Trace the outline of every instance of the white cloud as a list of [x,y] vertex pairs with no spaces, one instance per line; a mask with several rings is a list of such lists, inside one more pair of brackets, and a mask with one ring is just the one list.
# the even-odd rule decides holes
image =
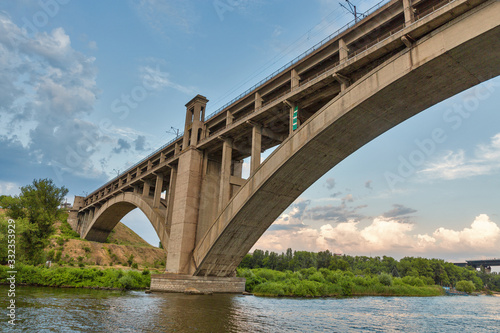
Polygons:
[[[444,228],[437,228],[432,235],[415,233],[415,225],[381,217],[376,218],[367,226],[361,227],[359,222],[352,220],[334,225],[326,224],[317,229],[305,225],[300,229],[295,228],[268,230],[255,245],[253,249],[262,249],[280,251],[290,247],[297,250],[321,251],[327,249],[335,253],[343,253],[355,255],[391,255],[396,257],[411,256],[426,256],[431,257],[437,255],[457,258],[464,256],[494,256],[500,244],[500,229],[496,223],[490,220],[487,215],[481,214],[475,218],[471,226],[458,231]],[[295,219],[292,223],[298,223]]]
[[435,161],[428,163],[424,169],[417,172],[425,179],[441,179],[450,180],[471,177],[481,175],[486,175],[495,173],[500,170],[500,132],[492,137],[490,143],[478,145],[475,150],[474,154],[474,158],[467,158],[466,154],[464,150],[459,150],[455,152],[449,151]]
[[0,195],[16,195],[20,193],[20,189],[19,191],[20,186],[18,184],[11,182],[4,181],[0,180]]
[[165,88],[172,88],[187,95],[191,95],[195,94],[196,88],[184,86],[173,82],[169,79],[170,74],[166,72],[161,71],[158,64],[155,68],[148,66],[142,66],[140,69],[141,81],[147,84],[147,89],[157,90],[161,90]]
[[374,251],[381,253],[385,252],[389,252],[397,248],[407,248],[411,242],[411,237],[409,234],[414,228],[413,224],[402,223],[393,220],[380,218],[375,218],[371,224],[360,230],[359,223],[352,220],[344,223],[340,223],[333,227],[330,224],[324,225],[320,228],[320,234],[317,243],[319,248],[323,250],[328,249],[335,252],[348,253],[368,253]]
[[442,249],[453,250],[457,248],[482,249],[489,249],[497,246],[493,245],[500,239],[500,229],[496,223],[491,221],[489,217],[485,214],[478,215],[469,228],[465,228],[461,231],[457,231],[444,228],[439,228],[433,233],[433,237]]
[[254,246],[253,249],[267,249],[279,252],[286,250],[287,248],[291,248],[295,250],[317,251],[316,241],[319,236],[318,230],[310,228],[305,228],[298,230],[280,230],[278,231],[265,233]]
[[0,117],[2,117],[2,129],[7,135],[2,138],[3,142],[18,140],[34,162],[66,166],[71,165],[66,171],[71,170],[76,174],[84,175],[95,174],[96,170],[90,158],[96,151],[100,143],[106,140],[99,131],[96,125],[83,119],[92,112],[99,93],[96,83],[97,70],[94,64],[95,58],[87,56],[73,49],[70,38],[62,28],[57,28],[49,32],[41,32],[31,35],[11,21],[6,15],[0,13]]

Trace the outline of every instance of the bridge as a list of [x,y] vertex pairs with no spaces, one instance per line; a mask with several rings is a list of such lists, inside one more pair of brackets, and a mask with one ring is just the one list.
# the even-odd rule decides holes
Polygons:
[[[294,200],[325,173],[362,146],[393,127],[435,104],[500,74],[500,2],[491,0],[392,0],[376,6],[360,21],[349,24],[211,115],[206,116],[207,97],[199,95],[187,103],[184,133],[85,197],[76,197],[69,223],[85,239],[103,242],[120,219],[133,209],[140,208],[154,227],[167,254],[166,274],[153,277],[152,288],[177,291],[187,284],[203,288],[204,282],[216,291],[241,291],[242,281],[233,277],[236,268],[244,256],[272,223]],[[242,179],[242,161],[250,157],[250,177]],[[261,152],[274,147],[274,151],[265,161],[261,161]]]
[[454,263],[454,265],[461,267],[465,267],[470,266],[474,268],[475,269],[482,267],[484,268],[487,273],[491,273],[491,267],[494,266],[500,266],[500,259],[481,259],[479,260],[466,260],[466,262],[462,263]]

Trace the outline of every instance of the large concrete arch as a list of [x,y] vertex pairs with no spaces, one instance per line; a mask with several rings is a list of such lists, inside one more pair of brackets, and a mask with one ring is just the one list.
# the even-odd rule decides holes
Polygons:
[[146,216],[154,228],[164,248],[167,248],[169,235],[165,225],[165,208],[153,208],[152,199],[145,198],[138,194],[131,192],[124,192],[113,197],[107,201],[99,209],[92,220],[88,225],[82,234],[82,238],[94,241],[104,242],[113,228],[118,224],[122,218],[135,208],[139,208]]
[[303,192],[330,169],[362,146],[393,127],[435,104],[460,92],[500,74],[500,2],[489,2],[472,10],[463,16],[446,24],[386,61],[340,94],[309,119],[268,158],[230,201],[202,238],[198,241],[193,254],[194,264],[192,274],[197,275],[229,276],[259,238],[283,211]]

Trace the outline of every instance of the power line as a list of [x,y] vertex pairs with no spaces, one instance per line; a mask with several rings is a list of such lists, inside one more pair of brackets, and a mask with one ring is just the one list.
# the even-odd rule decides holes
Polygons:
[[366,16],[365,15],[361,13],[358,13],[357,10],[356,6],[349,1],[350,0],[344,0],[347,2],[348,6],[348,7],[341,3],[339,3],[341,7],[342,7],[352,14],[354,17],[355,23],[357,23],[359,19],[361,19]]

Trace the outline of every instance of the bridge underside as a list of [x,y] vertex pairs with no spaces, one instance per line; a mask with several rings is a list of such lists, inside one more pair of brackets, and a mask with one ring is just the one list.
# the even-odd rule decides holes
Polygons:
[[93,241],[101,242],[105,242],[110,233],[122,218],[134,209],[138,208],[144,213],[155,229],[164,247],[168,245],[168,234],[164,224],[165,216],[165,209],[159,208],[156,209],[152,207],[152,201],[133,193],[122,193],[107,201],[97,212],[95,216],[88,216],[89,220],[87,224],[83,225],[80,231],[82,238]]

